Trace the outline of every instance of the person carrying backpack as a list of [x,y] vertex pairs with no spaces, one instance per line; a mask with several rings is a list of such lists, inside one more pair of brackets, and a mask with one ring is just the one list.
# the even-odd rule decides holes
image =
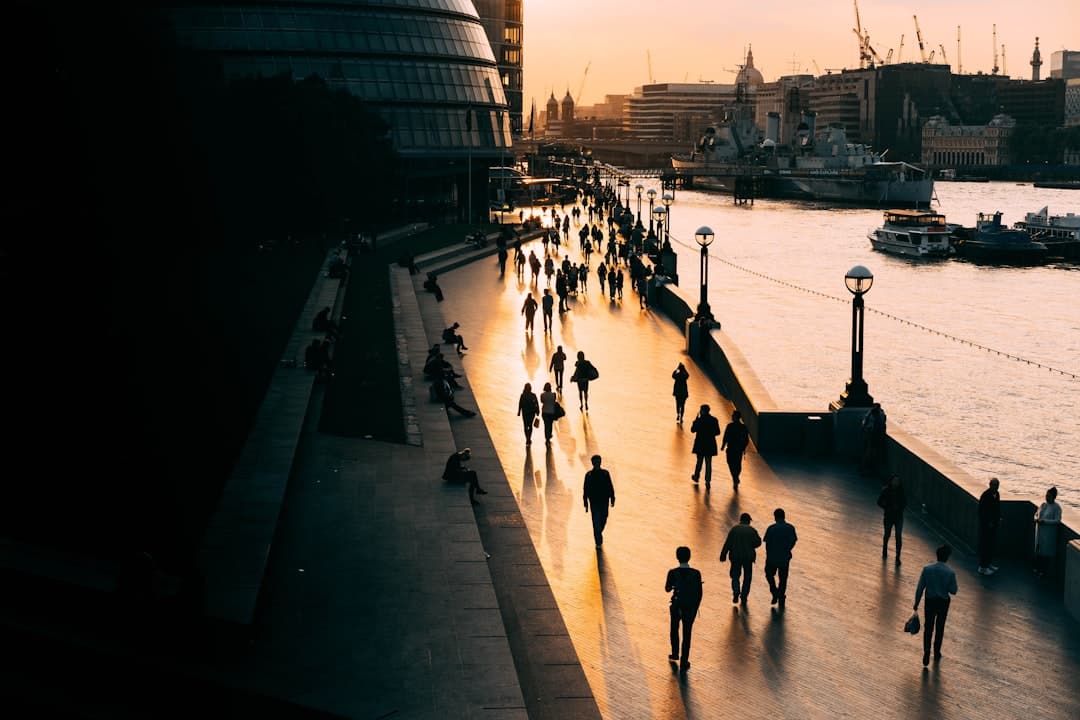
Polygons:
[[[671,652],[669,659],[672,663],[679,661],[681,673],[690,668],[689,656],[693,624],[702,599],[702,580],[700,571],[689,566],[691,551],[687,546],[679,546],[675,553],[680,565],[668,571],[665,587],[665,592],[672,592],[670,608],[670,630]],[[679,627],[681,621],[683,632],[680,656]]]

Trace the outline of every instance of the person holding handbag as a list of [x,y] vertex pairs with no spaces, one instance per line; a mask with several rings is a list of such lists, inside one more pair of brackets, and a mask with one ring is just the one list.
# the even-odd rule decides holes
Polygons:
[[540,396],[541,416],[544,427],[545,444],[550,446],[552,437],[553,424],[557,417],[557,409],[558,404],[556,395],[552,389],[551,382],[545,383]]
[[597,379],[599,375],[598,371],[592,363],[586,359],[583,351],[578,351],[574,372],[571,378],[571,382],[575,382],[578,386],[579,392],[579,410],[588,411],[589,388],[590,381]]
[[531,445],[531,437],[534,427],[539,425],[538,415],[540,411],[539,404],[536,394],[532,390],[530,383],[526,383],[519,398],[518,414],[523,420],[523,427],[526,440],[526,445]]

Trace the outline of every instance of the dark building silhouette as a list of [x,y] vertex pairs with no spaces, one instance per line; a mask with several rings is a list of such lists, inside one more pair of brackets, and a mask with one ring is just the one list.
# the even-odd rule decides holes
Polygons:
[[490,42],[497,63],[509,109],[511,132],[515,138],[521,138],[523,130],[523,0],[474,0],[478,12]]

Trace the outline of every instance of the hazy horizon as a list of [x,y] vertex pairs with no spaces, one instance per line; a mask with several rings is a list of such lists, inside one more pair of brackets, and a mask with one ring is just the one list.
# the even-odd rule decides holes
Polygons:
[[[567,91],[584,106],[602,102],[604,94],[627,94],[649,81],[649,55],[654,83],[711,81],[731,84],[748,48],[753,50],[754,65],[768,82],[793,73],[825,74],[826,69],[859,68],[854,3],[848,0],[825,0],[812,6],[781,0],[761,0],[752,4],[727,8],[702,0],[675,0],[666,13],[649,5],[600,0],[585,3],[566,0],[524,2],[524,111],[527,115],[534,99],[539,114],[552,91],[560,101]],[[957,72],[957,25],[961,28],[961,61],[964,74],[990,73],[993,65],[993,26],[996,22],[999,73],[1015,78],[1031,79],[1030,61],[1037,36],[1042,58],[1041,79],[1049,78],[1052,52],[1065,49],[1080,51],[1080,0],[1046,0],[1033,6],[963,0],[941,0],[923,6],[880,0],[859,3],[861,24],[874,49],[884,59],[892,47],[894,61],[921,61],[913,16],[917,14],[927,56],[936,50],[934,62],[940,64],[943,44],[947,63]],[[903,53],[900,57],[900,34],[904,35]]]

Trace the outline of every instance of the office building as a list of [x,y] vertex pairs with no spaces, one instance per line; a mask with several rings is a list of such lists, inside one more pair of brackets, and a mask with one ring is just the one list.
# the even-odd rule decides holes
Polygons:
[[473,0],[491,45],[498,68],[508,107],[512,137],[520,138],[525,128],[523,114],[523,0]]

